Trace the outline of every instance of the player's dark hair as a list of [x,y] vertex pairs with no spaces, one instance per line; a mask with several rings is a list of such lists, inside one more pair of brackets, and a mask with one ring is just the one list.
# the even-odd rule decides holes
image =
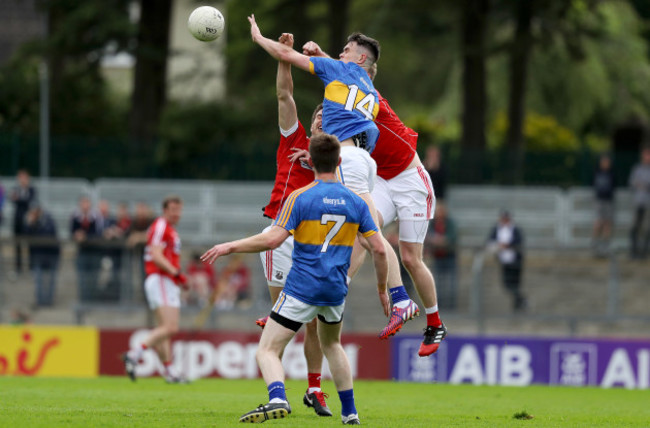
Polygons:
[[168,208],[168,207],[171,203],[182,204],[183,202],[180,196],[176,195],[169,195],[164,198],[164,199],[162,203],[162,208],[164,209]]
[[340,143],[337,137],[333,135],[323,133],[313,137],[310,139],[309,152],[314,167],[318,173],[334,173],[339,162],[340,150]]
[[318,112],[322,110],[323,109],[323,105],[321,102],[320,104],[316,106],[315,110],[313,111],[311,119],[311,120],[312,125],[314,121]]
[[370,54],[369,58],[371,62],[367,65],[370,66],[378,61],[380,56],[380,45],[378,41],[363,34],[359,32],[355,32],[348,36],[347,43],[354,42],[358,45],[366,49]]

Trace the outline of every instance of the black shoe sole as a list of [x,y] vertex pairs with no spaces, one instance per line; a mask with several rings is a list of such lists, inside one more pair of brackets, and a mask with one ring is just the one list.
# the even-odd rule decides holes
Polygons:
[[267,420],[276,419],[281,419],[286,417],[289,413],[287,409],[283,408],[279,408],[271,410],[264,412],[263,410],[251,412],[241,417],[239,421],[243,423],[262,423]]

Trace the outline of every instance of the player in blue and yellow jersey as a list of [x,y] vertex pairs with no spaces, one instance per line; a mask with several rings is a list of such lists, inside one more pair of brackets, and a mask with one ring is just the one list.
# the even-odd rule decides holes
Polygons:
[[[359,147],[371,153],[374,149],[379,133],[374,121],[377,116],[379,109],[377,94],[370,78],[365,70],[355,62],[346,62],[329,58],[315,57],[310,59],[309,68],[310,72],[319,76],[325,85],[323,108],[323,131],[335,135],[342,141],[350,139]],[[354,51],[348,45],[348,51],[342,52],[342,58]],[[362,36],[355,32],[360,41]]]
[[335,172],[340,160],[340,145],[336,137],[328,134],[321,134],[311,138],[309,150],[311,157],[309,161],[315,171],[315,182],[295,191],[290,195],[270,230],[241,240],[216,245],[202,255],[202,260],[213,263],[218,257],[232,253],[265,251],[277,247],[290,235],[294,236],[293,264],[283,290],[275,304],[261,336],[256,358],[269,392],[269,402],[245,414],[240,418],[240,422],[257,422],[286,417],[291,411],[284,388],[284,372],[280,358],[286,346],[302,325],[318,317],[318,335],[322,350],[328,360],[342,406],[341,416],[344,424],[360,424],[354,401],[353,384],[349,362],[340,342],[340,337],[345,300],[348,290],[346,277],[353,245],[358,232],[365,237],[372,251],[377,278],[378,295],[384,312],[388,316],[390,307],[386,286],[388,267],[383,240],[365,202],[338,181]]
[[375,161],[368,155],[374,149],[379,133],[374,121],[378,111],[378,100],[376,92],[367,72],[379,58],[380,48],[378,41],[357,32],[350,37],[338,60],[327,58],[312,58],[297,51],[292,48],[262,35],[253,15],[249,18],[252,39],[277,60],[286,62],[320,77],[325,86],[322,127],[324,132],[336,136],[341,144],[341,167],[339,173],[344,184],[358,194],[369,205],[371,213],[376,222],[376,210],[369,192],[373,190],[377,167]]

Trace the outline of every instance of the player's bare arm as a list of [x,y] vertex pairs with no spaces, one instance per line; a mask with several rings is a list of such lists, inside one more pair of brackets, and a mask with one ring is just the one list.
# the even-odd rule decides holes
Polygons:
[[277,226],[273,226],[270,230],[250,237],[238,240],[215,245],[201,256],[201,260],[211,264],[215,262],[219,257],[233,253],[255,253],[274,249],[278,247],[289,237],[290,233],[284,228]]
[[262,35],[253,15],[251,15],[248,19],[251,25],[251,36],[253,41],[259,45],[273,57],[277,60],[287,62],[308,72],[310,61],[308,56],[304,55],[281,43],[267,38]]
[[388,261],[385,246],[381,234],[376,233],[367,237],[366,239],[371,249],[373,257],[373,261],[375,268],[377,280],[378,294],[385,316],[390,316],[390,304],[387,291],[388,269]]
[[[276,81],[276,87],[278,102],[278,120],[280,128],[284,130],[288,130],[295,125],[298,120],[297,109],[293,95],[293,81],[291,73],[291,64],[279,60]],[[294,41],[293,35],[289,33],[282,33],[278,42],[292,49]]]

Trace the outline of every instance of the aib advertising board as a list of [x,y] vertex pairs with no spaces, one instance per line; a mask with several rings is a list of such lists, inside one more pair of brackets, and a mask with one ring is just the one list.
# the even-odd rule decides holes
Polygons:
[[650,385],[650,341],[590,339],[492,337],[487,338],[469,337],[447,337],[433,356],[419,359],[417,352],[420,342],[420,337],[398,336],[392,340],[391,354],[392,377],[399,381],[461,383],[522,386],[533,384],[544,384],[574,386],[621,387],[633,389],[648,389]]

